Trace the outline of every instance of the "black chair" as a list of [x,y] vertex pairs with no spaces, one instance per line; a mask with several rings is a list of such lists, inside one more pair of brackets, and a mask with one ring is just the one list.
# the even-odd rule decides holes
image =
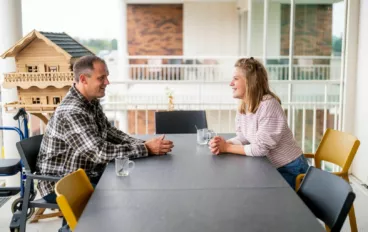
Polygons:
[[206,115],[205,111],[167,111],[165,112],[155,112],[155,116],[156,134],[166,134],[193,133],[197,133],[196,128],[200,129],[207,128],[207,124]]
[[310,167],[307,172],[306,176],[304,178],[300,188],[297,193],[312,212],[313,212],[315,216],[324,222],[331,232],[335,232],[340,231],[355,199],[355,194],[348,182],[347,182],[342,178],[323,170],[314,167]]
[[21,158],[25,171],[27,177],[26,179],[26,183],[20,219],[20,231],[24,232],[26,227],[27,214],[28,208],[42,208],[59,209],[57,204],[48,203],[42,198],[33,201],[31,194],[33,186],[33,180],[37,179],[38,180],[57,181],[61,178],[57,177],[39,175],[35,174],[36,168],[36,164],[38,155],[42,141],[43,135],[37,135],[24,140],[22,140],[16,143],[16,146]]

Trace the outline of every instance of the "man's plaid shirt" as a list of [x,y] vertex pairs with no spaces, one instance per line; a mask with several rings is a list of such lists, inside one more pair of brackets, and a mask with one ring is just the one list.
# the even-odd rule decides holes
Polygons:
[[[47,125],[46,131],[43,138],[37,162],[37,172],[43,175],[62,177],[80,168],[84,169],[89,177],[94,177],[101,175],[107,163],[117,157],[124,157],[135,158],[148,156],[148,152],[144,144],[143,140],[133,138],[112,126],[103,112],[102,107],[97,99],[90,102],[73,86],[57,108]],[[54,192],[55,182],[44,181],[39,181],[38,187],[42,197]]]

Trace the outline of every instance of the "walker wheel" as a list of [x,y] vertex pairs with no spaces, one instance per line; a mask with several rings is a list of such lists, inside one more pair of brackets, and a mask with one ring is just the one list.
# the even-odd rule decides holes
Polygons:
[[[22,211],[23,198],[19,198],[17,199],[12,203],[11,210],[13,214],[17,211]],[[27,216],[27,220],[34,214],[35,210],[34,208],[28,208]]]

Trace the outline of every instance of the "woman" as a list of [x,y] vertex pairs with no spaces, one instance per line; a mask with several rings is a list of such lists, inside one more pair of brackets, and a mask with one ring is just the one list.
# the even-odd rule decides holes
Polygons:
[[297,175],[307,172],[308,164],[289,127],[288,126],[285,114],[282,108],[280,99],[270,90],[268,81],[267,72],[264,66],[252,57],[248,59],[241,59],[236,62],[235,67],[234,75],[230,85],[233,90],[233,97],[242,100],[236,115],[236,137],[225,141],[223,137],[218,136],[214,137],[209,143],[212,153],[217,155],[221,153],[232,153],[250,156],[266,156],[272,164],[282,175],[292,188],[295,188],[295,182]]

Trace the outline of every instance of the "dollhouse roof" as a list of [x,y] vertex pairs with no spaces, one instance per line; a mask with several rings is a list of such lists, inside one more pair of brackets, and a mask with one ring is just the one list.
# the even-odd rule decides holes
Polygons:
[[81,57],[87,55],[94,55],[94,53],[85,47],[70,36],[64,32],[63,33],[41,32],[34,30],[28,34],[20,40],[12,47],[0,56],[3,58],[12,57],[16,56],[17,53],[21,51],[27,46],[36,38],[38,38],[44,41],[49,45],[53,47],[58,51],[63,54],[68,58],[76,58]]
[[59,33],[43,32],[39,32],[43,35],[65,51],[73,57],[71,58],[76,58],[81,57],[87,55],[92,55],[94,54],[85,47],[71,37],[65,33]]

